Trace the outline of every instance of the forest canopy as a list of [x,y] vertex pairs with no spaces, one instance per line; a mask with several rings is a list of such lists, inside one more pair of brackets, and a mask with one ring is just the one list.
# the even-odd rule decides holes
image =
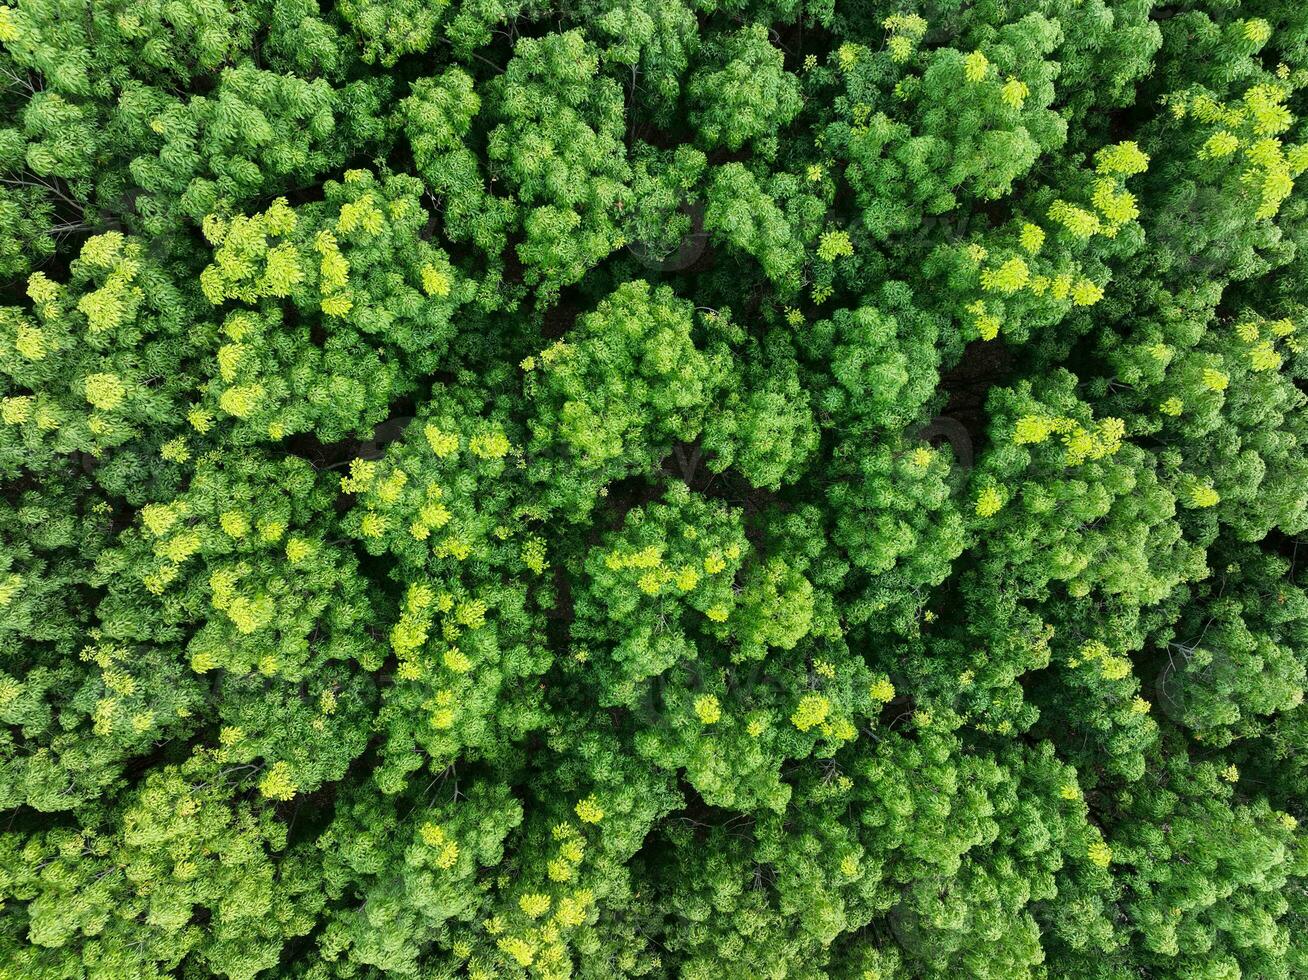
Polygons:
[[481,980],[1022,978],[1288,980],[1308,976],[1308,573],[1296,563],[1308,529],[1308,12],[1302,0],[249,0],[0,0],[0,980]]

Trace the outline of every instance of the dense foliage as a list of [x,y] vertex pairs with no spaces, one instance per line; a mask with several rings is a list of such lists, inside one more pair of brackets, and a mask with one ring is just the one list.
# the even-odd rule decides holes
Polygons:
[[586,978],[1175,978],[1289,980],[1308,970],[1308,574],[1296,561],[1308,527],[1308,20],[1302,0],[576,0],[0,0],[0,978],[7,980]]

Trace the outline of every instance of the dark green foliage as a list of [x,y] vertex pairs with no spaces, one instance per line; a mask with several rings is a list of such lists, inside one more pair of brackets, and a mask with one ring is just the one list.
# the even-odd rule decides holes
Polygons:
[[753,979],[1293,980],[1308,974],[1308,547],[1308,137],[1308,14],[1289,0],[1074,0],[980,1],[690,0],[0,0],[0,980]]

